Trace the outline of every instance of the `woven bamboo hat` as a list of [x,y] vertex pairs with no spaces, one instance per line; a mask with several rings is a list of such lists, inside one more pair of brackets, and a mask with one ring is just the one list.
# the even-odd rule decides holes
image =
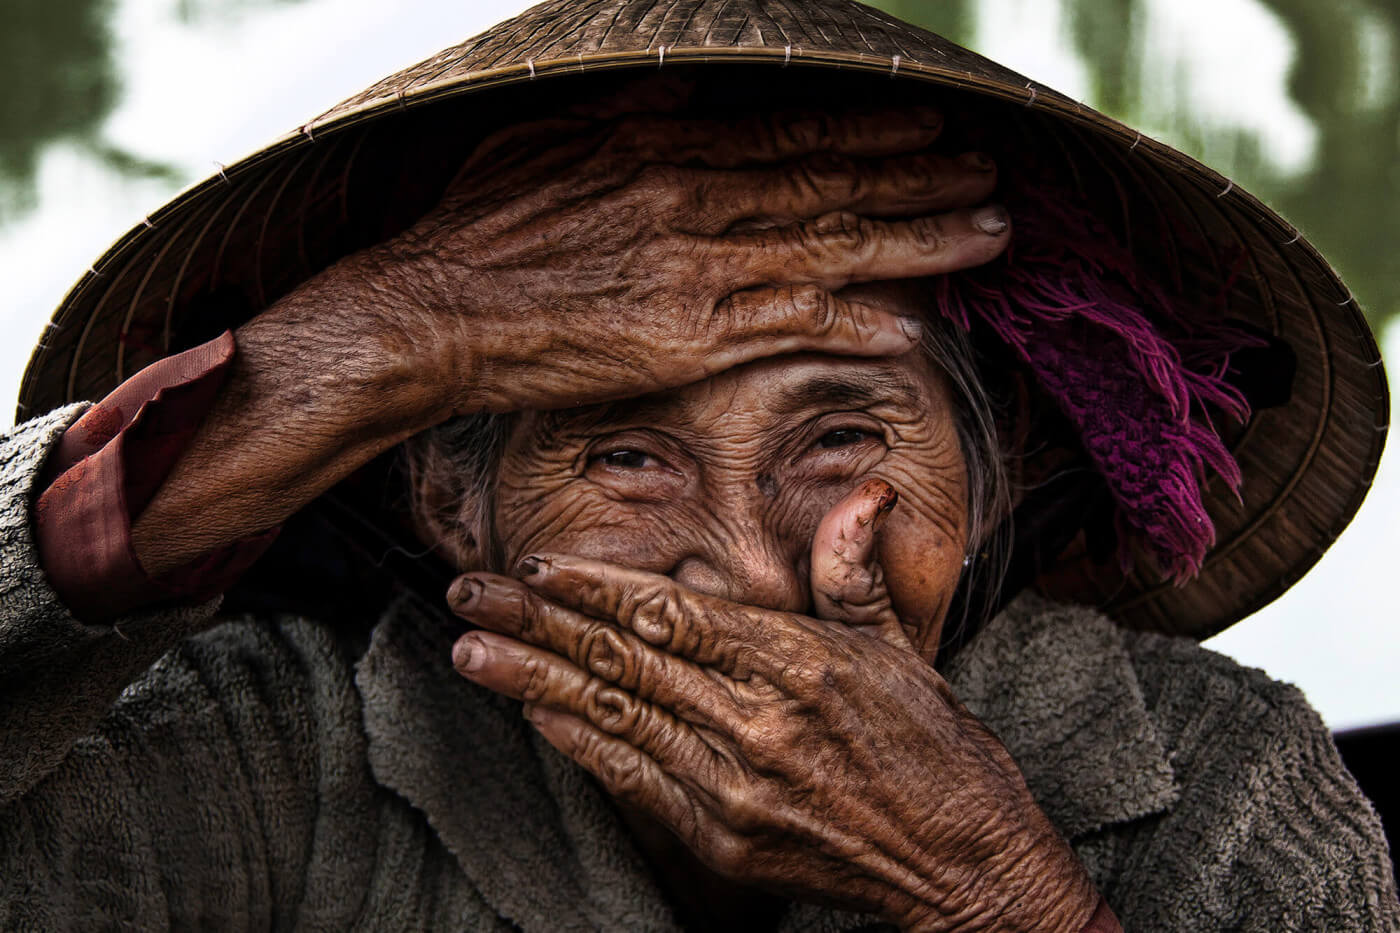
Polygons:
[[1297,367],[1285,401],[1260,411],[1226,439],[1244,474],[1243,499],[1211,485],[1205,499],[1218,539],[1195,581],[1176,588],[1144,568],[1108,582],[1094,573],[1069,573],[1054,594],[1101,605],[1124,626],[1206,638],[1271,601],[1306,573],[1347,524],[1370,486],[1389,422],[1387,388],[1376,343],[1349,290],[1299,231],[1229,180],[1173,149],[946,40],[848,0],[552,0],[383,81],[175,198],[114,244],[67,294],[26,371],[20,397],[19,420],[74,400],[99,398],[141,367],[239,323],[340,256],[400,230],[431,204],[476,139],[572,87],[644,70],[697,69],[702,77],[746,75],[746,88],[808,82],[839,69],[842,81],[867,82],[873,91],[966,102],[1018,126],[1036,146],[1054,153],[1067,182],[1104,204],[1104,215],[1122,231],[1143,216],[1219,249],[1201,255],[1233,256],[1231,261],[1173,257],[1171,237],[1133,243],[1149,262],[1173,262],[1186,293],[1218,298],[1222,314],[1246,321],[1291,348]]

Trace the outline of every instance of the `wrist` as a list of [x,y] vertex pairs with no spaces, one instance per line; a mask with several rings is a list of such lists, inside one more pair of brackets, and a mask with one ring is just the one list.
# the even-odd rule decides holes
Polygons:
[[[488,275],[467,263],[461,243],[454,244],[450,261],[441,254],[440,248],[422,245],[422,237],[408,232],[347,258],[333,271],[349,281],[374,339],[374,388],[408,413],[424,429],[453,417],[493,407],[484,378],[491,369],[485,347],[495,335],[490,321],[483,320],[481,295],[472,294],[472,287],[488,281]],[[376,306],[365,308],[365,296],[372,296]]]
[[384,292],[366,284],[353,256],[284,298],[235,332],[236,353],[220,393],[176,464],[132,526],[131,544],[144,570],[154,577],[221,547],[276,526],[307,503],[383,451],[450,416],[438,373],[412,356],[419,339],[411,327],[386,326],[392,315],[372,305]]
[[433,333],[425,310],[402,282],[410,277],[369,250],[341,260],[237,330],[238,357],[235,372],[238,392],[286,417],[313,422],[318,434],[330,443],[355,448],[368,445],[385,448],[453,416],[452,387],[463,377],[461,362],[446,351],[441,335]]
[[[1044,931],[1048,933],[1082,933],[1100,903],[1100,895],[1081,863],[1037,807],[1034,812],[1040,825],[1007,839],[973,869],[959,874],[953,886],[931,897],[932,887],[907,901],[896,922],[902,930],[923,931]],[[952,874],[944,870],[938,874],[947,880]],[[985,838],[978,848],[987,849]]]

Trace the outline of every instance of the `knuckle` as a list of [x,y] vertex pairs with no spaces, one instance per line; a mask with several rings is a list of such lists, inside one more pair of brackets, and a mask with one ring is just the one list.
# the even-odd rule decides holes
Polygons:
[[950,238],[942,218],[935,216],[921,219],[912,225],[912,231],[916,244],[922,248],[929,250],[936,250],[945,246]]
[[797,286],[786,286],[783,291],[783,296],[793,312],[805,318],[816,320],[827,311],[831,296],[822,288],[812,285],[799,285]]
[[750,834],[758,831],[766,825],[768,808],[751,787],[744,785],[733,789],[722,798],[721,805],[722,818],[727,826],[741,834]]
[[631,799],[639,797],[646,785],[646,777],[637,760],[623,754],[619,748],[597,736],[590,736],[584,743],[583,753],[593,772],[605,786],[616,795]]
[[730,295],[716,302],[708,314],[704,315],[698,328],[698,335],[706,346],[713,346],[725,338],[742,330],[747,321],[747,307],[738,296]]
[[545,698],[549,691],[551,678],[549,668],[538,659],[533,658],[525,662],[522,668],[522,675],[521,698],[526,702],[535,702]]
[[615,688],[605,687],[592,691],[587,704],[588,715],[591,721],[601,729],[611,734],[618,735],[636,731],[642,711],[641,704],[627,693]]
[[806,726],[801,716],[793,715],[793,711],[780,707],[769,714],[762,713],[751,716],[733,726],[735,738],[744,752],[744,757],[760,768],[779,767],[791,756],[793,750],[800,747],[801,733]]
[[778,115],[769,120],[769,126],[779,149],[794,150],[813,148],[819,145],[824,131],[820,114],[809,112],[804,113]]
[[723,876],[732,878],[745,876],[752,865],[752,859],[756,853],[751,842],[743,837],[728,833],[720,832],[704,848],[704,859],[710,867]]
[[806,160],[801,169],[801,178],[818,196],[851,200],[858,200],[866,189],[865,178],[852,159],[832,152],[822,152]]
[[579,642],[579,659],[583,668],[601,679],[613,682],[627,682],[634,680],[638,661],[636,649],[625,641],[615,629],[603,624],[595,624],[586,629]]
[[629,594],[624,600],[619,614],[620,620],[646,642],[657,647],[667,647],[671,645],[677,633],[680,613],[672,596],[665,588],[657,586]]
[[786,665],[780,671],[779,686],[788,696],[818,705],[822,704],[850,682],[848,665],[841,660],[824,654],[820,657],[797,658]]
[[653,759],[664,764],[677,765],[693,772],[701,763],[694,745],[685,741],[684,729],[669,715],[652,710],[639,718],[634,733],[636,737],[635,744],[645,749]]
[[515,593],[518,604],[519,634],[527,640],[536,640],[546,633],[548,628],[546,616],[547,612],[539,598],[531,592],[524,591]]
[[805,306],[802,312],[808,321],[814,333],[824,336],[836,330],[841,318],[841,303],[829,292],[824,289],[810,288],[804,290],[803,302]]
[[852,211],[833,211],[818,218],[812,225],[812,231],[820,242],[830,247],[853,250],[859,248],[867,239],[867,231],[864,221]]

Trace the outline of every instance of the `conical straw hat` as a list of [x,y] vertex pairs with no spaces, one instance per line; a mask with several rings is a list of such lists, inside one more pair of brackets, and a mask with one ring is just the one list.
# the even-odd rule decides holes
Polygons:
[[745,70],[769,83],[800,82],[817,70],[841,69],[852,81],[893,80],[905,95],[964,100],[1021,124],[1027,137],[1054,151],[1071,180],[1120,220],[1131,209],[1231,260],[1179,260],[1169,242],[1133,243],[1149,262],[1177,263],[1187,293],[1219,303],[1222,315],[1248,322],[1290,345],[1298,363],[1287,402],[1258,412],[1227,440],[1244,473],[1243,502],[1213,483],[1205,496],[1218,536],[1198,578],[1179,589],[1141,568],[1124,581],[1098,582],[1092,574],[1071,574],[1056,594],[1098,604],[1126,626],[1206,638],[1273,600],[1308,571],[1347,524],[1368,491],[1388,425],[1388,394],[1377,346],[1356,302],[1330,266],[1297,230],[1234,183],[1186,156],[1035,82],[939,37],[849,0],[552,0],[385,80],[175,198],[113,245],[70,290],[26,370],[20,397],[19,420],[74,400],[98,399],[142,366],[240,322],[343,254],[399,230],[427,207],[476,139],[590,74],[694,68],[703,76]]

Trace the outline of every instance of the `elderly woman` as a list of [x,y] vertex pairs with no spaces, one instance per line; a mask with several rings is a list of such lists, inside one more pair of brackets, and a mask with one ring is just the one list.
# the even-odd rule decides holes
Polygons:
[[[1239,227],[1130,226],[1137,203],[1108,166],[1076,185],[1076,142],[988,100],[926,93],[949,76],[929,66],[913,87],[717,69],[536,97],[532,81],[560,72],[736,53],[777,65],[824,61],[911,75],[941,56],[987,94],[1015,87],[995,65],[852,4],[563,2],[547,5],[395,79],[179,201],[122,244],[72,293],[31,369],[24,399],[36,408],[121,382],[99,405],[58,407],[4,439],[0,670],[4,670],[4,927],[200,926],[429,929],[744,929],[1097,930],[1128,929],[1387,929],[1400,920],[1380,827],[1298,692],[1177,639],[1114,624],[1206,635],[1285,587],[1269,564],[1211,564],[1214,520],[1237,532],[1267,521],[1249,485],[1312,489],[1315,479],[1244,460],[1257,414],[1308,394],[1316,350],[1288,329],[1302,298],[1273,300],[1273,326],[1241,296],[1275,274]],[[332,489],[358,522],[402,523],[458,574],[446,598],[405,585],[361,627],[331,590],[311,588],[311,613],[218,616],[218,599],[289,522],[275,557],[326,564],[331,546],[288,520]],[[1355,358],[1333,357],[1349,411],[1371,415],[1377,375],[1363,337]],[[1325,521],[1300,558],[1277,533],[1265,543],[1297,574],[1325,543]],[[1200,617],[1152,623],[1180,593],[1194,593]],[[489,102],[451,96],[503,78],[522,83]],[[1206,466],[1243,489],[1235,501],[1203,485]],[[395,481],[372,469],[407,440]],[[1317,435],[1308,449],[1347,458],[1341,442]],[[1352,490],[1370,477],[1365,461],[1344,466]],[[1319,262],[1297,295],[1333,281]],[[88,360],[98,346],[117,356],[115,374]],[[1128,137],[1162,169],[1169,150]],[[1341,494],[1330,521],[1346,521],[1356,503]],[[1154,197],[1185,190],[1141,175]],[[1115,614],[1045,598],[1069,593]]]

